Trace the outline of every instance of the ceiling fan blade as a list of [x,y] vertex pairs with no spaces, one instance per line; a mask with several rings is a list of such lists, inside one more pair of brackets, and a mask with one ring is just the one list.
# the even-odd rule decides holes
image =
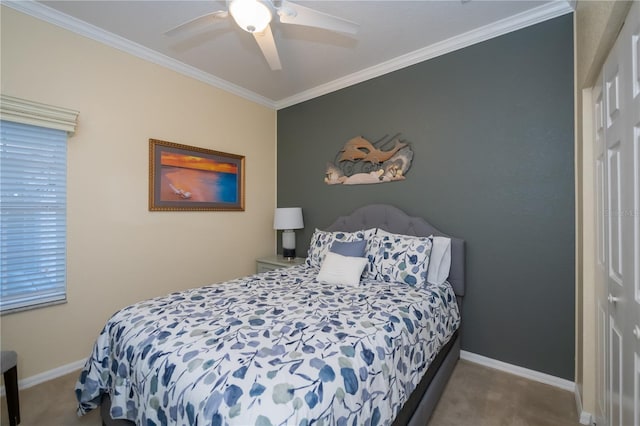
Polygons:
[[286,0],[282,0],[281,6],[276,9],[280,18],[280,22],[286,24],[291,24],[314,27],[340,32],[352,34],[356,34],[359,28],[359,24],[351,21],[321,12]]
[[270,67],[274,71],[281,70],[282,68],[279,56],[277,50],[275,42],[270,26],[267,26],[262,33],[253,33],[254,37],[264,56]]
[[164,35],[169,36],[174,36],[183,33],[195,31],[199,29],[203,28],[213,23],[219,19],[226,18],[229,14],[229,12],[222,10],[217,11],[205,14],[180,24],[164,32]]

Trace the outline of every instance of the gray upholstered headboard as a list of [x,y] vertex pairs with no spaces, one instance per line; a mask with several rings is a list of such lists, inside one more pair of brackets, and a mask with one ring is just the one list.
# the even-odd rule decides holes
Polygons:
[[422,218],[409,216],[401,210],[393,206],[384,204],[374,204],[361,207],[352,212],[349,216],[341,216],[325,230],[332,231],[343,231],[350,232],[377,227],[393,233],[418,236],[428,236],[432,235],[449,237],[452,241],[451,248],[451,266],[448,280],[457,296],[462,297],[465,291],[465,255],[464,240],[450,236],[439,231]]

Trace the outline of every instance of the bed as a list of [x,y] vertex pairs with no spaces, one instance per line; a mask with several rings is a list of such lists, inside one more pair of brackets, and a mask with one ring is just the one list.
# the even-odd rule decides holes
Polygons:
[[[368,205],[338,219],[324,230],[314,232],[306,264],[277,270],[147,300],[119,310],[105,325],[75,386],[80,415],[99,407],[104,425],[144,424],[255,425],[424,425],[428,421],[460,355],[460,306],[464,292],[464,240],[449,237],[451,263],[445,283],[436,285],[416,283],[414,276],[427,274],[425,270],[402,271],[403,285],[388,275],[381,276],[374,268],[395,256],[377,258],[383,246],[392,251],[405,243],[413,246],[412,263],[423,254],[425,238],[405,238],[400,236],[447,237],[423,219],[409,216],[392,205]],[[367,262],[356,285],[320,282],[330,257],[346,261],[346,257],[327,254],[327,238],[347,243],[367,240]],[[369,244],[379,243],[378,249],[372,249]],[[390,275],[398,269],[385,269]]]

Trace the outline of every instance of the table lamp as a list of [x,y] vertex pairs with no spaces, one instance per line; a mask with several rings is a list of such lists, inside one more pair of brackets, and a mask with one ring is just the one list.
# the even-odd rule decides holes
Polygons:
[[283,256],[288,260],[292,260],[296,257],[295,252],[295,233],[294,229],[302,229],[304,226],[303,222],[302,209],[299,207],[292,207],[290,208],[276,208],[274,218],[274,229],[279,230],[283,230],[282,235]]

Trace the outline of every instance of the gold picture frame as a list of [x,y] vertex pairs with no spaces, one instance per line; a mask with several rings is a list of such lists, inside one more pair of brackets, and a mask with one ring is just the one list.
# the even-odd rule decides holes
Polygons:
[[149,211],[245,211],[245,160],[244,156],[154,139],[149,139]]

